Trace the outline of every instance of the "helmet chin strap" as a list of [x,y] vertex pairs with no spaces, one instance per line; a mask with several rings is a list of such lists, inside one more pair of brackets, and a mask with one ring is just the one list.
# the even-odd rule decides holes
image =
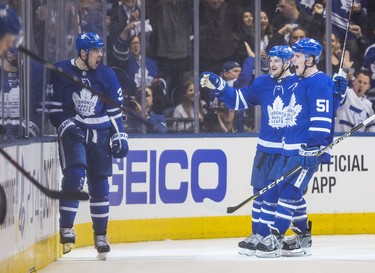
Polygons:
[[312,67],[316,64],[315,59],[313,59],[313,61],[312,65],[308,66],[307,64],[307,60],[309,59],[305,59],[304,64],[304,69],[302,73],[299,77],[301,78],[305,76],[304,75],[306,71],[307,68]]
[[285,70],[284,67],[285,64],[283,64],[281,73],[276,78],[277,81],[281,80],[281,79],[284,74],[290,67],[291,66],[290,63],[289,64]]
[[89,57],[89,53],[87,49],[86,54],[86,58],[87,56],[86,60],[83,59],[81,54],[80,53],[79,57],[85,64],[89,69],[92,69],[89,64],[88,61]]

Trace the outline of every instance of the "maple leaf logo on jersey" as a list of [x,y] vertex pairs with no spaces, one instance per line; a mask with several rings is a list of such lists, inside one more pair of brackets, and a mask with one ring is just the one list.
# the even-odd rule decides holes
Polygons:
[[268,114],[269,118],[268,125],[272,127],[277,129],[282,128],[286,126],[286,118],[285,120],[287,113],[287,107],[284,108],[284,103],[280,97],[281,96],[277,96],[274,101],[272,105],[272,108],[269,104],[267,107]]
[[76,94],[78,93],[73,93],[73,94],[72,98],[75,106],[75,109],[79,115],[84,116],[91,116],[95,114],[95,107],[99,98],[96,95],[92,96],[91,92],[87,89],[85,88],[80,91],[80,95]]
[[288,127],[297,125],[296,122],[296,118],[301,111],[302,110],[302,106],[297,104],[296,106],[296,101],[295,94],[292,94],[290,102],[287,108],[286,121],[286,126],[288,126]]

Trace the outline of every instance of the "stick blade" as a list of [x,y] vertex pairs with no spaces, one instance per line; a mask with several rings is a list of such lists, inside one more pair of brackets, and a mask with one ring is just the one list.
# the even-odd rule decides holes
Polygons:
[[84,201],[89,200],[89,195],[87,192],[73,191],[51,191],[50,194],[48,194],[46,193],[47,196],[53,199],[66,200],[75,200]]
[[227,209],[220,204],[220,203],[213,200],[209,198],[204,198],[202,203],[203,203],[204,206],[212,210],[214,210],[221,213],[227,213]]

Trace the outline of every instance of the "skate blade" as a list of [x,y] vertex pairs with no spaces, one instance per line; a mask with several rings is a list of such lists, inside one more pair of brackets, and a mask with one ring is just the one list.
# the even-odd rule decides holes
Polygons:
[[282,252],[282,256],[285,257],[297,257],[308,256],[312,255],[311,250],[312,249],[294,249],[296,250],[287,251],[283,250]]
[[73,243],[66,243],[62,245],[62,250],[63,254],[66,254],[70,252],[73,246]]
[[242,255],[246,255],[246,249],[242,248],[239,248],[238,253],[238,254]]
[[102,253],[98,253],[97,255],[97,259],[100,260],[105,261],[107,257],[108,252],[104,252]]
[[246,256],[255,256],[255,252],[257,252],[255,250],[247,249],[246,252]]
[[279,250],[272,251],[270,252],[258,251],[258,249],[255,253],[255,257],[256,256],[259,258],[274,258],[281,257],[281,249]]

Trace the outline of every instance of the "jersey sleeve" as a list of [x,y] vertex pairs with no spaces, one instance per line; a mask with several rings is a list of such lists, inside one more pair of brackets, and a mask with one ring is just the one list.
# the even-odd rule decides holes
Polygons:
[[[109,96],[110,99],[117,104],[123,106],[124,102],[124,100],[121,87],[117,77],[113,70],[109,67],[108,74],[109,74],[108,79],[110,79]],[[123,132],[124,130],[122,122],[122,109],[119,107],[114,106],[116,105],[107,105],[107,114],[109,118],[115,121],[120,132]]]
[[245,87],[239,88],[235,88],[228,86],[227,85],[227,90],[220,96],[220,100],[224,102],[227,107],[234,110],[241,110],[246,109],[252,106],[260,104],[257,95],[259,94],[255,91],[257,90],[256,85],[257,87],[258,82],[256,79],[253,84]]
[[334,114],[335,109],[334,105],[333,92],[333,85],[332,81],[329,77],[324,74],[323,78],[316,81],[314,85],[311,86],[309,91],[310,117],[309,137],[307,143],[308,146],[325,146],[329,144],[332,137],[333,130]]
[[50,81],[47,85],[46,96],[46,109],[49,114],[49,120],[51,121],[52,125],[58,128],[63,121],[70,117],[65,113],[63,108],[64,96],[64,80],[61,75],[54,71],[50,71]]

